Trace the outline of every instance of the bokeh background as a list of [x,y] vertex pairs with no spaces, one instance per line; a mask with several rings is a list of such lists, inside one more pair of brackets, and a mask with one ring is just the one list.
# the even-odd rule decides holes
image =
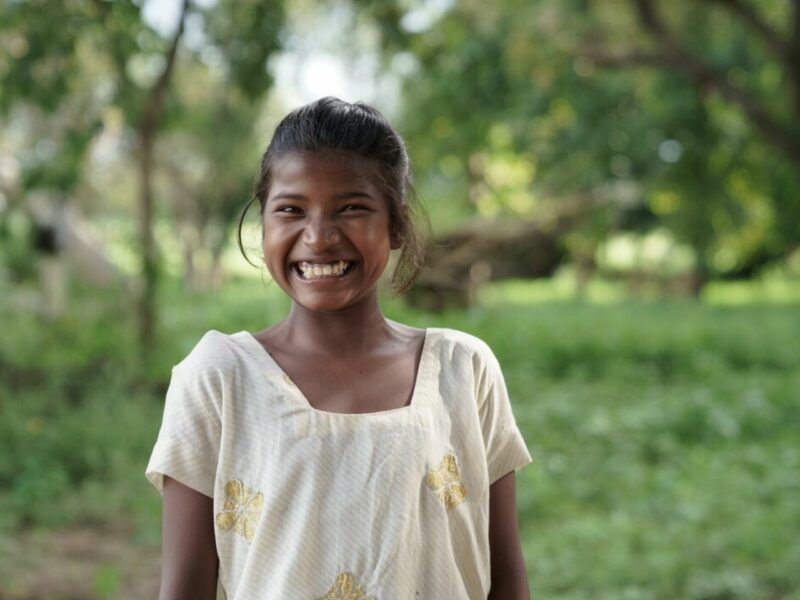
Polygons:
[[[208,329],[256,331],[284,316],[289,304],[263,270],[249,266],[235,249],[234,230],[274,124],[289,110],[326,94],[374,103],[396,123],[409,142],[419,195],[429,209],[437,244],[434,263],[406,298],[385,297],[387,315],[416,325],[457,327],[486,339],[501,359],[518,423],[536,461],[518,473],[519,517],[533,597],[543,599],[800,599],[800,3],[796,0],[341,0],[139,0],[4,0],[0,5],[0,599],[155,599],[159,576],[160,498],[142,476],[160,421],[170,370]],[[251,214],[245,225],[245,245],[258,246],[258,225]]]

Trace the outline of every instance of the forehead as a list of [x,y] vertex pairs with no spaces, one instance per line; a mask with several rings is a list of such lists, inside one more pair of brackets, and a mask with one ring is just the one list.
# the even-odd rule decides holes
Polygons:
[[330,153],[291,153],[276,159],[273,165],[269,196],[273,196],[280,192],[290,192],[302,194],[349,191],[361,191],[377,197],[380,193],[377,183],[376,167],[371,161],[355,156]]

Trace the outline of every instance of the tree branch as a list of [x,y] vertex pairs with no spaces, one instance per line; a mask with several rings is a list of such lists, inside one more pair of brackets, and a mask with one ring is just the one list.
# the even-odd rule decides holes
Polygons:
[[[800,87],[800,61],[800,0],[793,0],[792,5],[792,32],[789,41],[789,60],[791,61],[789,71],[793,73],[798,80],[798,87]],[[800,117],[800,112],[797,116]]]
[[635,9],[639,18],[640,22],[644,28],[652,33],[657,37],[665,41],[671,40],[671,36],[658,15],[654,6],[652,0],[632,0]]
[[787,65],[787,70],[793,83],[795,95],[795,105],[794,103],[795,116],[800,120],[800,0],[793,0],[792,7],[792,12],[793,28],[789,44],[789,62]]
[[[784,153],[792,163],[800,167],[800,142],[791,130],[775,119],[765,107],[752,96],[730,83],[724,73],[708,65],[686,50],[668,29],[655,8],[654,0],[631,0],[642,27],[653,35],[661,44],[661,51],[656,54],[645,54],[637,52],[615,59],[630,64],[645,64],[672,67],[691,79],[701,91],[712,88],[729,101],[739,106],[767,139]],[[796,7],[800,0],[793,0]]]
[[800,0],[793,0],[792,7],[792,17],[793,23],[792,40],[791,44],[795,49],[800,48]]
[[175,61],[180,40],[183,34],[185,26],[185,18],[189,8],[190,0],[182,0],[182,4],[177,31],[174,35],[170,46],[165,56],[165,66],[158,79],[155,83],[142,110],[138,129],[146,134],[154,130],[160,117],[163,105],[163,99],[169,84]]
[[759,15],[758,11],[745,0],[705,0],[719,5],[738,17],[759,35],[765,45],[781,64],[785,71],[792,96],[792,109],[796,118],[800,120],[800,0],[792,0],[790,23],[790,32],[781,32],[771,25]]
[[777,30],[764,20],[752,6],[740,0],[705,0],[709,2],[716,3],[738,17],[752,29],[757,32],[766,46],[788,69],[792,65],[788,63],[791,55],[790,48],[785,35]]
[[142,108],[138,124],[140,187],[140,234],[142,250],[142,271],[144,283],[140,294],[138,314],[139,318],[140,349],[143,360],[148,360],[155,340],[156,314],[156,291],[159,267],[158,263],[157,246],[153,233],[154,205],[153,180],[153,151],[159,121],[163,112],[163,102],[172,74],[180,40],[183,34],[190,0],[183,0],[177,30],[166,53],[164,68],[149,93]]
[[724,75],[684,52],[661,53],[645,52],[636,50],[625,54],[608,54],[595,49],[584,51],[583,56],[600,66],[611,67],[656,67],[678,71],[691,80],[701,92],[713,89],[727,100],[739,106],[757,128],[774,146],[778,148],[796,165],[800,168],[800,145],[793,135],[750,95],[729,83]]

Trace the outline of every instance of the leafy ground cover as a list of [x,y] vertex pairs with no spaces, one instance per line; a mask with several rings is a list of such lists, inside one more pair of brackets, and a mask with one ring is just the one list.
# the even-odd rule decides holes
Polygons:
[[[800,336],[800,312],[796,303],[713,304],[683,300],[650,300],[568,301],[543,284],[512,283],[487,289],[482,307],[436,315],[414,311],[397,299],[387,302],[388,315],[417,325],[455,327],[481,336],[493,347],[505,370],[517,420],[535,460],[518,474],[518,501],[524,548],[534,597],[545,599],[689,599],[698,600],[800,598]],[[284,313],[287,304],[276,289],[243,279],[215,294],[186,297],[175,288],[165,289],[162,306],[163,339],[146,372],[138,368],[129,306],[122,300],[81,292],[67,318],[45,324],[11,301],[0,306],[3,343],[0,347],[0,598],[150,598],[130,581],[154,580],[160,534],[160,498],[144,479],[143,470],[158,429],[169,370],[208,328],[230,331],[257,329]],[[64,578],[48,589],[38,574],[52,549],[61,548]]]

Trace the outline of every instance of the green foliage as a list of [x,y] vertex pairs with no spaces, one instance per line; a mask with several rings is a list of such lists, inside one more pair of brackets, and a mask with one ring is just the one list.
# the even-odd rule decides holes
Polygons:
[[[800,591],[796,565],[800,555],[800,506],[796,492],[800,455],[800,407],[797,402],[800,326],[796,304],[707,305],[691,301],[552,302],[561,294],[552,283],[515,282],[487,289],[483,306],[436,315],[411,310],[398,298],[385,303],[388,316],[420,326],[456,327],[484,338],[493,348],[503,365],[517,420],[535,461],[518,474],[518,500],[521,530],[533,594],[542,598],[690,598],[694,600],[792,597]],[[73,523],[135,522],[139,539],[158,539],[160,500],[142,474],[158,430],[170,367],[185,355],[206,329],[254,331],[282,317],[289,305],[278,289],[252,280],[230,281],[220,293],[186,296],[175,281],[164,287],[160,300],[165,327],[152,373],[137,372],[128,303],[113,295],[107,299],[88,290],[77,290],[71,318],[44,324],[26,311],[3,305],[0,319],[6,342],[0,349],[0,389],[11,391],[0,398],[0,526],[10,533],[24,524],[47,527]],[[112,598],[119,574],[111,566],[97,571],[94,587]]]
[[48,111],[55,111],[65,96],[74,91],[73,84],[80,67],[75,51],[79,37],[92,22],[95,12],[89,2],[77,3],[71,7],[60,1],[47,3],[47,18],[43,18],[44,2],[4,2],[2,17],[0,21],[0,37],[3,41],[4,54],[0,58],[0,80],[4,84],[0,88],[0,112],[6,112],[20,98],[31,99]]
[[[103,160],[118,170],[123,161],[135,162],[131,142],[140,143],[145,109],[152,101],[152,92],[163,70],[172,38],[157,31],[141,18],[139,1],[104,2],[59,0],[42,9],[39,2],[8,3],[1,8],[0,41],[9,52],[0,56],[0,131],[10,130],[13,117],[20,115],[17,136],[21,141],[1,150],[17,153],[21,173],[13,191],[23,197],[33,189],[56,191],[69,200],[86,180],[84,167],[89,150],[102,138],[107,149],[115,147],[123,154],[118,161]],[[249,1],[226,1],[204,5],[190,3],[185,21],[194,37],[179,44],[173,85],[165,89],[164,118],[157,122],[158,133],[172,134],[163,146],[166,159],[157,161],[156,171],[167,171],[175,188],[168,195],[184,198],[175,211],[182,226],[190,222],[196,236],[204,237],[210,227],[214,238],[206,244],[219,252],[237,212],[247,199],[257,159],[253,148],[263,145],[264,140],[253,141],[260,102],[272,83],[266,61],[279,48],[284,19],[284,4]],[[119,179],[95,172],[95,178]],[[138,173],[140,191],[144,182]]]
[[99,597],[104,599],[109,598],[115,598],[117,595],[117,590],[119,586],[119,568],[112,566],[102,566],[96,570],[94,580],[94,588],[95,592]]
[[30,219],[18,206],[13,206],[0,213],[0,255],[2,259],[0,266],[0,283],[6,280],[16,282],[33,279],[36,272],[36,266],[31,257],[34,233]]
[[[44,324],[33,314],[4,305],[1,318],[8,340],[14,340],[14,344],[4,344],[0,356],[0,373],[5,389],[14,393],[0,398],[0,408],[3,414],[0,427],[0,488],[6,492],[0,500],[4,517],[2,527],[16,522],[58,525],[73,519],[93,519],[98,510],[119,509],[121,504],[113,502],[114,494],[99,497],[87,504],[62,502],[69,491],[73,494],[107,479],[131,466],[131,458],[147,448],[142,442],[119,434],[119,424],[126,421],[146,432],[148,421],[157,417],[157,410],[143,411],[139,401],[144,394],[137,392],[132,336],[123,303],[104,303],[100,297],[87,295],[80,311],[59,321]],[[125,497],[115,498],[124,503]]]
[[207,13],[207,30],[210,37],[227,61],[230,83],[239,89],[251,100],[255,100],[273,84],[272,79],[266,68],[266,60],[279,50],[279,42],[285,18],[284,6],[282,2],[261,2],[257,0],[223,0],[220,6]]
[[84,156],[93,137],[100,129],[100,123],[96,121],[91,127],[81,129],[73,128],[61,132],[55,156],[45,156],[28,164],[22,178],[22,188],[27,189],[48,189],[66,193],[71,192],[79,184],[82,174],[82,164]]
[[[761,2],[751,10],[774,35],[762,35],[728,3],[667,2],[503,1],[488,5],[467,0],[446,4],[442,15],[424,27],[405,28],[387,18],[396,14],[400,23],[420,6],[392,0],[364,3],[363,18],[376,24],[382,35],[388,68],[402,52],[404,88],[402,121],[427,194],[448,207],[448,217],[457,203],[461,214],[478,212],[516,214],[541,212],[544,200],[586,193],[598,206],[568,247],[578,255],[591,254],[591,247],[619,230],[645,232],[663,226],[694,249],[699,275],[749,275],[798,244],[800,216],[800,135],[795,88],[800,89],[800,70],[774,46],[791,44],[791,8],[786,1]],[[512,191],[515,197],[529,196],[529,202],[510,203],[507,185],[493,185],[484,167],[502,158],[503,164],[534,164],[534,176]],[[650,5],[684,55],[674,50],[645,26],[638,16],[640,7]],[[511,132],[512,148],[498,152],[491,133],[499,127]],[[761,125],[766,120],[774,123],[777,135]],[[736,93],[720,92],[728,85],[735,86]]]
[[[113,58],[122,69],[129,55],[121,54],[130,49],[142,27],[137,6],[130,2],[101,3],[84,1],[66,2],[60,0],[47,3],[46,11],[42,2],[16,2],[4,3],[0,20],[0,40],[8,52],[0,56],[0,116],[9,117],[14,109],[27,108],[38,130],[32,136],[35,149],[22,156],[22,188],[26,190],[37,188],[71,193],[81,180],[83,160],[90,142],[101,129],[101,114],[105,104],[101,99],[105,95],[94,88],[109,82],[98,76],[106,65],[94,55],[105,48],[113,48]],[[130,101],[132,97],[131,89],[119,94]]]

